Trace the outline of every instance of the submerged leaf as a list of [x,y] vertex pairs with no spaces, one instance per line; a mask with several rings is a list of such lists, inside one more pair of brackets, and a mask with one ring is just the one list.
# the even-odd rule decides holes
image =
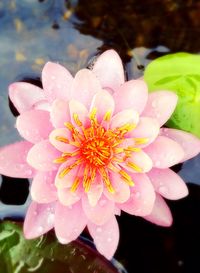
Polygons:
[[9,222],[0,223],[0,273],[15,273],[13,272],[22,273],[30,272],[41,273],[53,273],[57,272],[62,273],[71,273],[69,272],[78,273],[82,272],[93,273],[117,273],[118,271],[113,265],[89,246],[81,241],[77,240],[67,245],[62,245],[56,240],[54,235],[51,233],[34,240],[26,240],[23,235],[21,226],[15,223]]
[[144,74],[144,78],[149,88],[150,92],[158,90],[170,90],[175,92],[179,97],[178,103],[175,111],[170,119],[167,124],[169,126],[175,128],[181,129],[192,133],[199,137],[200,137],[200,70],[200,56],[192,54],[184,53],[178,53],[174,54],[170,54],[163,57],[157,59],[150,63],[147,67]]

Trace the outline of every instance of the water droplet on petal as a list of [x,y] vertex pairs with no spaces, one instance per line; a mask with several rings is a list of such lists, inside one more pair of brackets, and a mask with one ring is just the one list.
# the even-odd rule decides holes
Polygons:
[[155,100],[153,101],[152,102],[152,106],[154,109],[157,105],[157,104]]
[[159,167],[161,163],[159,162],[161,161],[155,161],[155,166],[158,167]]
[[41,233],[43,232],[43,227],[41,226],[38,227],[38,232]]
[[140,192],[136,192],[135,195],[136,198],[140,198],[141,195]]
[[112,240],[112,238],[110,237],[106,240],[109,242],[113,241]]
[[168,192],[168,190],[166,186],[160,186],[158,190],[160,192],[158,193],[164,194]]
[[53,222],[54,224],[55,215],[52,213],[50,213],[48,217],[48,220],[47,221],[50,226]]
[[102,228],[98,227],[96,230],[97,233],[101,233],[102,232]]
[[26,175],[30,176],[34,173],[33,172],[31,169],[27,169],[29,170],[26,170],[25,174],[26,172]]
[[55,76],[53,74],[51,77],[52,80],[55,80]]
[[105,206],[107,202],[104,198],[103,200],[100,201],[99,204],[101,207]]
[[159,118],[160,117],[160,113],[156,113],[156,117]]

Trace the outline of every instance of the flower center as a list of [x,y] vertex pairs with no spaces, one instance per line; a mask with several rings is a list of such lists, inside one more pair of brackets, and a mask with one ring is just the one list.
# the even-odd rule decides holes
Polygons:
[[71,141],[61,136],[57,136],[56,140],[73,145],[75,147],[75,151],[71,153],[63,153],[61,157],[54,160],[55,163],[62,163],[66,161],[70,158],[75,157],[75,162],[61,171],[60,170],[59,177],[62,178],[70,172],[74,168],[80,165],[85,168],[84,169],[82,177],[77,174],[77,175],[70,190],[75,191],[81,182],[86,192],[90,189],[91,185],[94,181],[97,173],[99,173],[105,185],[110,192],[114,193],[115,191],[111,183],[109,176],[110,171],[118,173],[124,182],[131,186],[135,185],[130,175],[122,168],[117,164],[124,163],[130,168],[137,172],[141,172],[143,170],[129,159],[133,153],[141,151],[139,147],[134,147],[138,144],[146,143],[147,139],[141,138],[134,138],[131,146],[122,145],[126,138],[125,136],[127,133],[135,128],[135,124],[126,124],[120,127],[113,129],[109,129],[109,125],[111,114],[108,110],[105,115],[101,123],[99,123],[96,117],[96,107],[90,114],[89,121],[89,125],[84,127],[77,114],[73,114],[73,118],[77,126],[75,126],[71,123],[68,122],[64,124],[71,133],[72,139]]
[[97,136],[94,136],[88,139],[87,139],[81,143],[80,154],[81,157],[85,159],[83,160],[88,164],[92,165],[94,167],[102,167],[108,165],[111,160],[113,152],[112,151],[112,142],[107,140],[105,135],[101,136],[101,135]]

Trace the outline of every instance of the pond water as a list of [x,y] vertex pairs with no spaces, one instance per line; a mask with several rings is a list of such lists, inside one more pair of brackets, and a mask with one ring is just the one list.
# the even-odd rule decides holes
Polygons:
[[[73,0],[69,1],[59,0],[0,0],[0,146],[17,141],[20,138],[15,129],[15,116],[17,115],[12,106],[8,104],[8,85],[12,82],[21,80],[40,84],[39,76],[44,65],[49,60],[61,63],[65,66],[74,74],[81,68],[86,67],[88,63],[94,56],[108,48],[115,48],[123,59],[128,79],[142,77],[144,68],[151,60],[168,53],[184,51],[194,53],[200,53],[200,1],[184,0],[147,0],[143,1],[139,0]],[[190,195],[182,201],[169,202],[174,218],[174,225],[168,229],[157,227],[138,218],[122,215],[119,220],[121,235],[120,244],[115,258],[125,266],[129,273],[143,273],[150,272],[157,273],[200,272],[199,255],[197,251],[200,243],[200,156],[197,157],[175,168],[188,184]],[[23,179],[19,180],[2,177],[0,181],[1,185],[0,192],[0,217],[22,218],[30,201],[28,197],[29,182]]]

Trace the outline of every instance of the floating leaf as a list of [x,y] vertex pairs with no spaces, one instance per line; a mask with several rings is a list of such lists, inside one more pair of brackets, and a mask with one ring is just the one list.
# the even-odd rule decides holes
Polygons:
[[170,54],[159,58],[151,62],[147,67],[144,74],[144,78],[148,85],[150,92],[158,90],[170,90],[175,92],[179,97],[178,103],[176,109],[171,118],[168,122],[167,125],[171,127],[181,129],[192,133],[199,137],[200,137],[200,55],[196,55],[187,53],[178,53],[174,54]]
[[67,245],[61,245],[55,238],[54,234],[50,233],[34,240],[26,240],[23,236],[22,229],[20,225],[10,222],[0,223],[0,273],[26,273],[30,272],[39,273],[85,273],[83,272],[92,273],[115,273],[119,272],[113,265],[89,246],[81,241],[77,240]]

